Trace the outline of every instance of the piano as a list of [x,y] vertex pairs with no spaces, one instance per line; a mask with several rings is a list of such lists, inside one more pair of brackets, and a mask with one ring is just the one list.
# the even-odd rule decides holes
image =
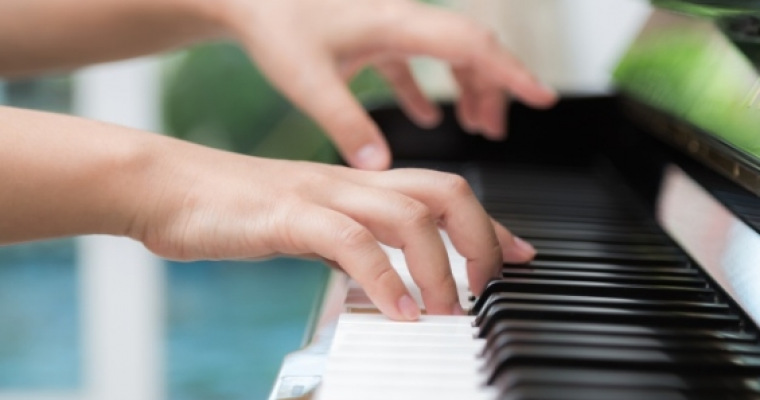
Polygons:
[[[656,0],[654,12],[615,70],[616,93],[597,97],[566,97],[552,110],[536,111],[514,103],[510,112],[510,139],[500,144],[462,133],[448,105],[444,123],[430,131],[417,129],[393,106],[371,111],[393,147],[397,166],[425,167],[457,173],[466,177],[490,214],[539,250],[535,260],[523,265],[503,265],[502,278],[491,281],[482,295],[475,299],[468,290],[462,257],[451,250],[452,267],[467,316],[424,316],[416,323],[392,322],[379,314],[356,284],[336,271],[330,282],[308,346],[285,359],[269,400],[298,399],[331,400],[441,400],[760,399],[760,109],[760,2],[755,0]],[[394,266],[406,276],[403,258],[397,250],[387,249]]]

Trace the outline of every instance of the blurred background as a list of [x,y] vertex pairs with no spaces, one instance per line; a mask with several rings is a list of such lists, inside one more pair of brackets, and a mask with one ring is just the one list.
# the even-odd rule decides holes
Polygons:
[[[210,262],[178,263],[157,259],[129,239],[94,236],[0,247],[0,399],[266,399],[284,355],[303,346],[309,335],[310,317],[314,314],[330,270],[318,262],[285,258],[256,262]],[[69,113],[144,129],[246,154],[334,163],[340,160],[321,130],[277,93],[238,47],[227,42],[197,46],[180,52],[95,66],[74,72],[18,81],[0,82],[0,104]],[[648,3],[643,0],[482,0],[442,1],[436,2],[469,14],[495,29],[505,44],[545,81],[561,90],[564,95],[598,94],[610,91],[609,77],[612,67],[648,14]],[[442,100],[455,96],[456,90],[444,66],[431,59],[414,60],[415,74],[429,95]],[[351,84],[352,90],[367,106],[392,101],[392,92],[373,71],[363,71]]]

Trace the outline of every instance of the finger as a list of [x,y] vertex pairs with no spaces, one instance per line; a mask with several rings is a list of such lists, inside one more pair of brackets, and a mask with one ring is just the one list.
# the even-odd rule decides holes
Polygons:
[[472,72],[470,68],[454,67],[452,71],[459,88],[459,93],[457,107],[456,111],[458,120],[463,129],[468,133],[476,134],[479,130],[477,111],[478,107],[478,96],[474,89],[475,87],[472,81]]
[[506,115],[506,93],[497,87],[490,86],[469,67],[454,69],[454,75],[460,87],[461,96],[458,110],[458,116],[462,125],[468,126],[467,130],[471,132],[480,132],[486,137],[492,140],[504,139],[506,135],[504,119]]
[[407,63],[404,61],[393,60],[376,63],[376,67],[378,71],[389,83],[393,88],[402,108],[410,118],[417,124],[422,127],[431,128],[440,123],[441,118],[441,114],[439,110],[421,91],[414,78]]
[[471,66],[491,81],[508,90],[520,99],[533,106],[546,107],[553,105],[556,101],[556,93],[542,84],[510,53],[501,46],[493,33],[459,14],[433,6],[419,3],[409,4],[410,10],[402,18],[419,22],[414,24],[400,23],[380,37],[386,48],[411,54],[425,54],[444,59],[456,66]]
[[534,258],[536,254],[535,248],[529,243],[517,236],[513,234],[501,224],[492,220],[493,226],[502,249],[502,258],[504,262],[515,263],[524,263],[528,262]]
[[[434,215],[440,216],[439,225],[446,230],[455,248],[466,259],[470,288],[476,295],[480,293],[485,285],[502,263],[502,250],[490,218],[474,195],[465,179],[457,175],[424,170],[399,169],[385,172],[377,175],[363,176],[365,184],[394,190],[420,201],[426,205]],[[355,178],[358,171],[352,171]],[[351,170],[345,173],[352,174]]]
[[423,203],[397,192],[348,183],[333,188],[324,205],[349,216],[364,226],[380,241],[392,247],[402,249],[410,274],[420,290],[427,312],[431,314],[458,314],[462,312],[446,249],[438,229],[437,219]]
[[349,165],[362,169],[375,170],[387,169],[390,165],[391,157],[389,148],[378,128],[361,105],[350,92],[336,67],[326,54],[319,52],[319,46],[302,44],[295,46],[282,46],[277,48],[278,52],[261,53],[260,66],[282,91],[301,109],[315,119],[332,139],[343,157]]
[[280,221],[278,230],[279,234],[270,247],[279,253],[301,255],[315,253],[324,258],[335,261],[340,267],[362,286],[368,296],[383,314],[394,320],[415,320],[419,318],[420,310],[407,291],[402,281],[391,265],[385,253],[379,245],[376,238],[364,227],[356,221],[345,215],[330,209],[312,205],[298,205],[298,213],[288,212],[289,218],[284,224]]
[[485,89],[480,97],[478,113],[479,126],[481,126],[483,135],[492,140],[503,140],[506,136],[505,124],[507,95],[502,91],[497,89]]

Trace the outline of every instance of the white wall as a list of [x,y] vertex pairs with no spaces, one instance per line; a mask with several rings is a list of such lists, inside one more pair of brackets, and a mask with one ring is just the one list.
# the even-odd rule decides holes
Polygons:
[[610,73],[621,53],[643,24],[651,9],[647,0],[449,0],[452,6],[460,9],[491,27],[498,33],[501,40],[533,71],[544,81],[565,93],[603,93],[609,89]]

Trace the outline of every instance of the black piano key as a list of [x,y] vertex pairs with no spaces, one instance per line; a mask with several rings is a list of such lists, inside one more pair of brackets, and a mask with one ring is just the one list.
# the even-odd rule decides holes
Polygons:
[[504,292],[527,293],[542,293],[564,295],[615,297],[625,297],[635,299],[697,301],[695,302],[708,301],[714,299],[714,291],[706,288],[678,287],[663,285],[638,285],[598,282],[576,281],[544,280],[516,278],[504,278],[490,281],[473,307],[474,312],[478,313],[487,299],[491,294]]
[[[537,248],[537,254],[534,259],[541,260],[582,261],[588,261],[612,263],[648,265],[654,264],[661,265],[683,265],[688,263],[688,258],[683,255],[647,254],[631,254],[575,249],[545,249]],[[516,234],[530,241],[531,237],[527,237]]]
[[657,223],[647,218],[627,218],[629,217],[618,218],[586,216],[568,214],[566,215],[554,215],[528,212],[524,213],[516,213],[509,210],[486,210],[498,216],[506,222],[517,225],[536,225],[547,228],[570,229],[584,229],[590,226],[600,226],[609,230],[618,231],[628,229],[635,232],[646,233],[662,233],[661,229]]
[[639,349],[608,348],[584,346],[573,347],[542,345],[505,345],[489,356],[487,367],[489,374],[488,382],[493,383],[500,374],[512,368],[523,366],[542,367],[581,368],[615,370],[634,370],[656,372],[684,373],[704,376],[717,375],[741,377],[760,377],[760,357],[709,353],[695,354]]
[[583,241],[555,240],[539,239],[533,239],[530,244],[539,249],[574,249],[591,250],[603,252],[611,252],[627,254],[661,254],[683,256],[683,253],[678,249],[672,246],[665,245],[631,244],[603,243]]
[[501,347],[509,345],[515,346],[528,345],[536,346],[547,345],[576,347],[577,346],[632,349],[644,349],[664,351],[671,353],[697,353],[701,354],[710,353],[714,354],[760,356],[760,347],[756,344],[738,344],[718,340],[682,341],[675,338],[667,338],[637,337],[614,335],[605,335],[582,333],[556,333],[534,332],[530,333],[520,332],[503,332],[497,335],[490,335],[483,349],[482,355],[494,354]]
[[596,219],[594,220],[608,220],[612,221],[619,220],[630,221],[634,222],[638,219],[646,218],[643,214],[631,210],[613,209],[599,209],[591,207],[587,207],[569,206],[561,204],[553,205],[544,205],[532,203],[512,204],[507,204],[499,202],[495,202],[484,199],[482,203],[485,209],[491,213],[498,216],[500,212],[523,214],[540,214],[559,217],[566,216],[577,216]]
[[621,201],[620,197],[608,191],[598,187],[597,183],[592,182],[584,187],[577,187],[572,194],[564,193],[556,190],[556,187],[545,187],[527,184],[522,184],[522,190],[506,189],[496,185],[490,185],[487,183],[482,186],[483,190],[484,198],[499,200],[508,203],[529,200],[539,200],[561,204],[615,205],[619,207],[626,207],[637,208],[637,205],[628,203]]
[[710,392],[684,391],[661,389],[642,389],[620,388],[588,387],[574,388],[570,390],[564,388],[552,387],[528,386],[526,387],[519,387],[501,394],[497,400],[718,400],[760,400],[757,395],[749,393],[733,393],[729,392],[721,394]]
[[559,305],[569,305],[603,307],[612,307],[625,309],[688,312],[722,314],[727,314],[731,311],[727,304],[719,303],[636,299],[613,297],[572,296],[538,293],[495,293],[487,298],[476,317],[476,325],[485,317],[485,311],[494,305],[500,303],[517,303]]
[[491,282],[472,308],[481,327],[479,335],[486,338],[485,352],[492,362],[491,382],[497,376],[502,399],[547,400],[558,399],[755,399],[760,392],[760,349],[755,332],[744,332],[745,321],[723,302],[687,257],[622,185],[581,168],[571,170],[548,168],[537,170],[530,166],[511,171],[478,167],[477,175],[485,208],[497,220],[534,245],[538,251],[536,259],[527,264],[503,266],[503,279]]
[[609,335],[632,337],[649,337],[669,340],[674,339],[685,341],[709,341],[718,340],[731,343],[757,344],[758,338],[755,333],[737,331],[696,329],[675,327],[656,327],[606,323],[568,322],[525,320],[507,320],[496,322],[486,338],[491,341],[497,335],[507,332],[546,333]]
[[508,373],[501,374],[493,383],[503,393],[525,386],[573,388],[584,387],[631,388],[666,389],[690,392],[695,391],[705,393],[709,392],[718,395],[729,393],[752,395],[760,395],[760,377],[731,377],[713,375],[708,377],[664,372],[632,371],[626,370],[616,371],[582,368],[565,369],[559,368],[545,368],[519,367],[510,369]]
[[504,268],[501,275],[505,278],[524,278],[558,280],[571,280],[592,281],[616,283],[626,283],[646,285],[667,285],[687,287],[704,287],[707,282],[698,277],[681,277],[634,274],[611,272],[586,272],[555,270],[549,269],[534,270],[527,268]]
[[591,229],[587,230],[565,230],[561,231],[536,227],[521,227],[514,228],[507,223],[501,220],[497,216],[497,220],[510,228],[513,233],[529,241],[534,240],[546,239],[570,241],[585,241],[601,243],[620,243],[627,244],[631,243],[648,244],[668,244],[668,241],[657,233],[641,233],[633,232],[627,233],[595,231]]
[[[587,217],[589,222],[596,221],[600,224],[606,221],[629,221],[631,227],[642,229],[642,224],[636,224],[636,220],[640,221],[646,217],[640,210],[626,209],[612,203],[591,204],[584,201],[549,201],[545,198],[526,198],[521,200],[509,201],[489,196],[482,199],[482,203],[487,210],[497,213],[518,213],[524,215],[541,214],[553,216],[573,215]],[[646,229],[652,226],[645,226]]]
[[[547,223],[548,227],[555,223],[586,225],[595,225],[602,224],[610,226],[615,226],[623,229],[627,227],[631,228],[633,232],[650,233],[660,233],[661,231],[657,225],[647,219],[635,218],[603,218],[591,216],[573,215],[552,215],[533,212],[527,212],[517,213],[506,210],[485,209],[495,218],[508,225],[510,224],[540,224]],[[671,243],[664,237],[657,238],[666,243]]]
[[575,196],[569,196],[558,192],[552,188],[529,188],[517,191],[513,190],[509,191],[500,190],[492,186],[490,187],[485,187],[484,199],[507,204],[517,204],[530,202],[543,205],[565,205],[573,207],[614,208],[630,208],[639,209],[635,204],[624,204],[619,197],[599,189],[598,187],[588,187],[587,190],[579,189]]
[[587,272],[616,272],[634,274],[655,274],[659,276],[699,276],[699,273],[688,265],[672,267],[665,267],[654,265],[636,266],[616,264],[572,261],[540,260],[534,260],[525,264],[504,264],[504,268],[529,268],[538,270],[541,269],[559,269],[571,271]]
[[617,308],[578,306],[552,305],[513,303],[498,303],[485,310],[485,317],[480,320],[480,337],[486,337],[497,321],[505,319],[536,320],[541,320],[561,322],[599,322],[649,326],[656,327],[685,327],[701,329],[717,329],[738,330],[740,326],[740,320],[737,315],[676,312],[663,312],[643,310],[629,310]]

